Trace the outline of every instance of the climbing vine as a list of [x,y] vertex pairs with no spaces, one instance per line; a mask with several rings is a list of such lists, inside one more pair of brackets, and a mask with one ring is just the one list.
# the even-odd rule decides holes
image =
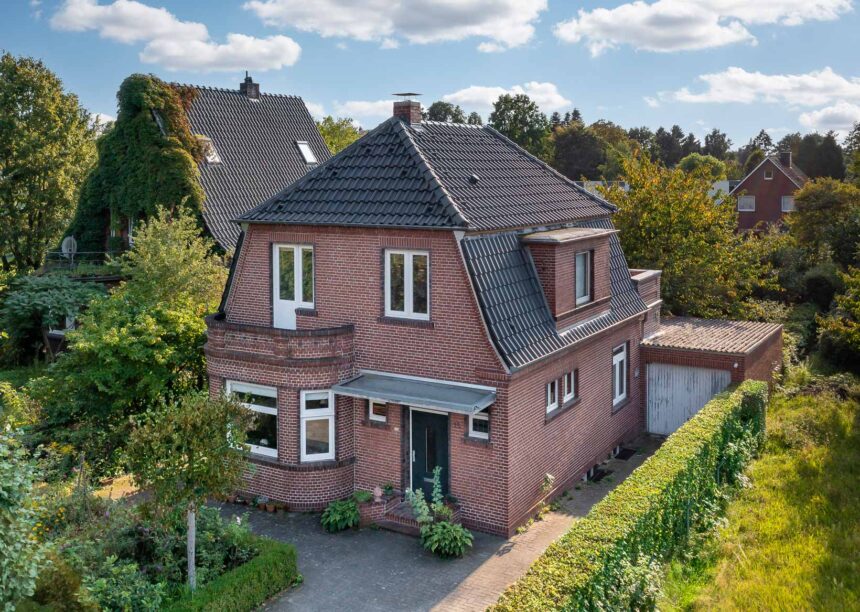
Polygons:
[[160,206],[171,209],[182,208],[193,213],[201,222],[204,194],[198,179],[197,161],[201,158],[200,147],[190,128],[186,113],[196,94],[195,88],[167,84],[153,75],[134,74],[123,80],[118,93],[118,117],[112,128],[99,139],[98,146],[99,160],[83,186],[76,214],[68,233],[75,236],[80,251],[102,251],[112,222],[118,225],[128,219],[149,218]]

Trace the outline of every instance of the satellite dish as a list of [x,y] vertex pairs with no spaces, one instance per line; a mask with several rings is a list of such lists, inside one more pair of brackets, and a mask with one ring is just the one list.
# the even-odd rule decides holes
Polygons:
[[77,251],[77,244],[76,239],[72,236],[68,236],[63,239],[61,246],[61,250],[64,257],[69,258],[73,257]]

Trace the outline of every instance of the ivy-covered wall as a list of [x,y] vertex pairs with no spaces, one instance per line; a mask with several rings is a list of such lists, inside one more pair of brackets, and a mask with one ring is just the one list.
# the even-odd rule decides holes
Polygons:
[[[186,110],[194,100],[196,89],[172,86],[152,75],[134,74],[123,80],[118,93],[118,116],[111,129],[101,137],[98,143],[99,161],[83,185],[75,217],[67,233],[77,239],[79,251],[104,251],[107,243],[111,250],[120,246],[118,238],[107,242],[112,217],[118,231],[130,219],[146,218],[160,207],[189,209],[202,222],[204,194],[198,179],[197,161],[200,157],[200,148],[187,120]],[[155,116],[160,117],[165,133],[160,128]]]

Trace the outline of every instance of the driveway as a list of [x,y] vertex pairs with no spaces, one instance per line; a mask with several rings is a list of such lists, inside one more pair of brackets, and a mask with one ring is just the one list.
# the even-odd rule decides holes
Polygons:
[[[442,560],[423,550],[416,538],[383,530],[367,529],[328,534],[320,527],[318,513],[271,514],[255,510],[250,511],[250,523],[255,533],[295,544],[298,552],[299,569],[305,579],[301,585],[270,601],[263,610],[328,611],[342,609],[367,611],[414,610],[483,610],[496,601],[501,592],[525,572],[547,547],[638,466],[657,448],[659,442],[644,437],[630,446],[639,450],[630,460],[613,459],[602,467],[613,472],[598,483],[585,483],[569,491],[569,496],[561,501],[561,508],[532,525],[526,532],[507,539],[475,532],[474,546],[463,559]],[[222,511],[228,515],[244,513],[248,508],[225,504]]]

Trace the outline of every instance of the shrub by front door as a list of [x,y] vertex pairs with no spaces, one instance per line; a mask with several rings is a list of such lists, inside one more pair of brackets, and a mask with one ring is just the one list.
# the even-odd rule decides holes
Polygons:
[[441,481],[443,494],[448,494],[449,466],[449,447],[448,424],[449,418],[447,414],[431,413],[416,409],[411,409],[411,489],[422,489],[427,500],[431,500],[433,477],[433,472],[436,466],[442,467]]

